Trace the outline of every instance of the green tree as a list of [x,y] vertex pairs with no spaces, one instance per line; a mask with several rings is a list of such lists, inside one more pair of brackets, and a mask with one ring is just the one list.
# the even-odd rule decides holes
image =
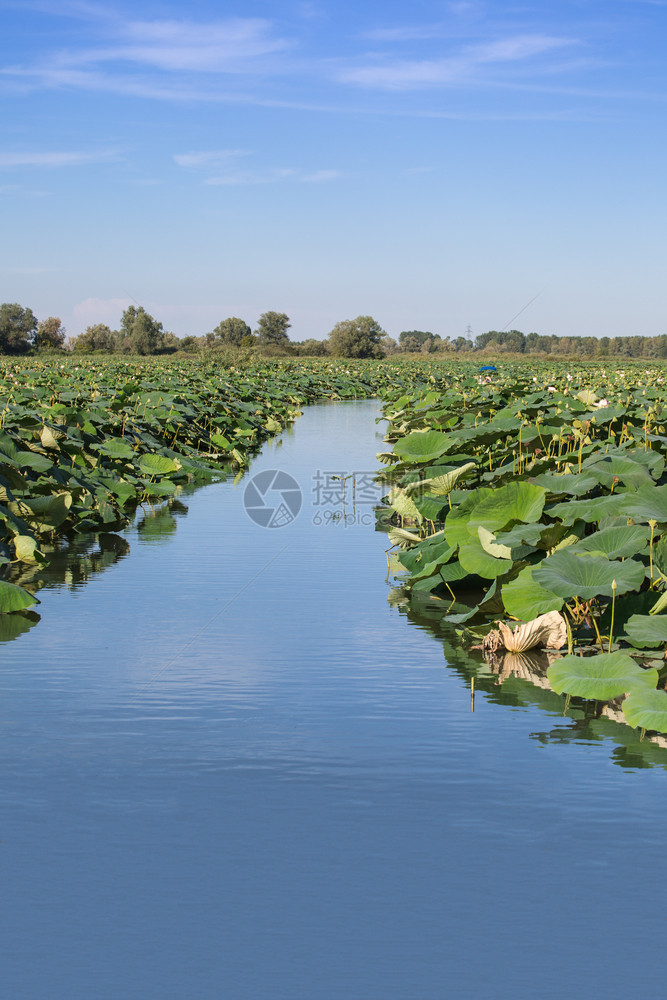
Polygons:
[[162,323],[158,322],[141,307],[130,306],[124,311],[121,320],[122,349],[134,353],[145,355],[157,353],[163,347],[163,330]]
[[328,353],[328,346],[327,342],[311,338],[305,340],[297,345],[298,354],[302,356],[326,356]]
[[50,349],[57,349],[62,348],[64,344],[66,331],[60,319],[56,317],[50,317],[39,322],[37,328],[33,341],[33,346],[39,350]]
[[431,332],[423,331],[414,330],[410,331],[402,331],[399,335],[399,343],[402,350],[407,352],[420,351],[424,343],[433,341],[434,336]]
[[79,335],[75,340],[73,350],[77,352],[92,351],[98,351],[113,352],[116,345],[116,337],[109,327],[104,324],[96,324],[87,327],[86,331]]
[[29,350],[32,337],[38,325],[37,319],[29,308],[23,307],[16,303],[3,303],[0,307],[0,353],[7,354],[17,354],[24,353]]
[[198,352],[202,346],[200,339],[188,334],[187,336],[181,339],[179,345],[180,350],[190,353]]
[[229,346],[241,346],[245,337],[251,336],[252,332],[250,326],[243,320],[236,317],[231,317],[223,320],[215,327],[213,332],[217,341]]
[[261,315],[259,319],[256,334],[260,343],[263,344],[284,345],[290,342],[287,331],[290,326],[289,318],[286,314],[270,311]]
[[337,323],[329,335],[330,352],[334,355],[343,357],[360,358],[383,357],[381,341],[387,335],[377,321],[369,316],[360,316],[353,320],[347,320]]

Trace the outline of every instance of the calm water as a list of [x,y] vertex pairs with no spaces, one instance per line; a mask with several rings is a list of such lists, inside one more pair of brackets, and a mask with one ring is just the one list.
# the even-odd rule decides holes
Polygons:
[[359,487],[355,511],[347,503],[347,524],[330,516],[340,505],[331,473],[374,472],[381,443],[374,402],[312,406],[280,443],[269,444],[250,470],[284,469],[302,486],[303,506],[297,520],[279,529],[260,528],[243,511],[244,484],[216,483],[182,499],[190,510],[150,517],[125,535],[132,551],[83,584],[41,590],[40,624],[2,647],[1,714],[4,995],[13,998],[300,1000],[617,997],[660,990],[665,982],[659,950],[666,922],[660,903],[667,805],[665,770],[619,767],[611,742],[543,740],[534,736],[568,722],[532,705],[508,707],[481,692],[472,715],[467,682],[445,662],[440,641],[387,602],[385,536],[374,531],[369,492]]

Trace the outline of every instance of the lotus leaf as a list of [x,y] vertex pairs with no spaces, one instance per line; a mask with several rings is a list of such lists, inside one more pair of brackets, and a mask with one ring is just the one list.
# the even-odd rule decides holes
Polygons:
[[122,459],[131,459],[135,454],[133,449],[127,441],[120,439],[110,439],[98,444],[91,445],[91,448],[108,457]]
[[20,468],[27,468],[39,473],[45,473],[53,467],[53,461],[40,453],[31,451],[19,451],[13,456],[14,460]]
[[437,458],[446,452],[450,446],[450,435],[432,430],[425,431],[414,431],[395,443],[394,452],[402,461],[413,463],[425,463]]
[[467,495],[458,507],[452,509],[447,515],[444,529],[446,538],[451,545],[457,545],[467,542],[470,537],[468,530],[468,525],[472,511],[483,500],[493,494],[493,489],[483,487]]
[[647,686],[634,688],[623,702],[623,712],[627,722],[631,726],[652,730],[662,733],[667,732],[667,693],[659,690],[652,690]]
[[614,456],[604,455],[594,456],[595,461],[588,460],[586,468],[586,474],[595,477],[600,483],[608,488],[612,487],[619,481],[636,488],[654,485],[649,471],[642,465],[631,460],[629,456],[622,458]]
[[576,543],[570,550],[574,552],[601,552],[610,559],[623,558],[638,554],[646,548],[650,535],[650,530],[638,525],[612,527],[597,531]]
[[[566,525],[572,525],[575,521],[580,520],[591,523],[600,521],[603,517],[616,516],[625,511],[628,500],[628,494],[619,493],[596,498],[568,501],[547,508],[545,512],[548,516],[559,519]],[[655,487],[650,488],[655,493]],[[633,498],[639,494],[632,494]]]
[[634,494],[625,495],[620,511],[630,517],[635,521],[644,521],[655,520],[662,523],[667,522],[667,485],[659,486],[643,486]]
[[533,566],[527,566],[519,572],[515,579],[503,584],[502,591],[503,604],[508,615],[525,620],[553,611],[560,611],[565,599],[537,583],[533,577]]
[[0,580],[0,614],[5,614],[24,610],[39,602],[36,597],[23,588],[5,581]]
[[428,490],[429,493],[438,496],[445,496],[449,494],[460,479],[468,475],[474,470],[476,466],[475,462],[469,462],[462,466],[448,471],[443,474],[424,480],[420,480],[410,485],[407,492],[412,492],[418,490]]
[[617,595],[638,589],[643,583],[645,576],[645,568],[641,563],[628,559],[623,562],[612,561],[601,555],[585,553],[580,555],[574,553],[569,549],[563,549],[552,554],[533,569],[534,579],[542,586],[556,594],[567,599],[577,596],[585,601],[602,595],[612,597],[612,582],[616,581],[616,591]]
[[420,525],[423,519],[422,515],[411,498],[403,488],[399,487],[393,487],[388,494],[388,502],[399,515],[417,521]]
[[152,476],[168,474],[177,471],[180,467],[179,463],[168,457],[162,455],[150,454],[143,454],[139,460],[139,468],[146,474]]
[[558,611],[551,611],[523,624],[518,625],[513,629],[501,621],[497,623],[502,642],[506,650],[515,653],[520,653],[537,648],[560,649],[567,641],[567,629],[565,620]]
[[652,615],[633,614],[625,624],[625,637],[634,646],[640,648],[658,647],[667,645],[667,615],[656,614]]
[[655,688],[659,676],[655,669],[645,669],[639,666],[631,656],[621,651],[609,653],[600,653],[587,657],[567,655],[555,662],[547,671],[549,681],[554,691],[592,700],[605,701],[621,696],[639,686]]
[[583,473],[559,473],[547,472],[531,477],[530,481],[547,489],[549,493],[557,495],[562,493],[578,496],[582,496],[598,486],[598,479],[592,475]]
[[544,488],[525,482],[514,482],[495,490],[476,506],[468,522],[468,533],[476,536],[478,527],[481,525],[491,531],[497,531],[516,521],[530,523],[538,521],[542,513],[546,492]]
[[495,557],[512,560],[512,548],[504,544],[498,544],[495,535],[480,525],[478,528],[478,535],[480,543],[486,552]]
[[478,539],[469,538],[466,543],[459,547],[459,561],[467,572],[481,577],[485,579],[494,579],[508,572],[512,568],[512,563],[506,559],[496,558],[485,550]]

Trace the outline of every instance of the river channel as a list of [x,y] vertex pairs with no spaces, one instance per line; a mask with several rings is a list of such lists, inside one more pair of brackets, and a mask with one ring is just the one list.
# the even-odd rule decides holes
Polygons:
[[[469,683],[447,664],[439,639],[389,600],[385,535],[375,530],[373,475],[383,433],[377,401],[312,405],[288,432],[266,445],[242,482],[215,483],[182,497],[171,513],[145,514],[124,535],[130,551],[80,584],[75,569],[39,592],[41,621],[13,641],[1,644],[2,722],[3,995],[21,1000],[440,1000],[655,995],[665,985],[659,954],[666,919],[659,904],[667,813],[664,766],[626,767],[605,739],[535,738],[567,721],[535,704],[504,704],[480,690],[471,713]],[[281,527],[262,527],[244,509],[248,479],[268,470],[282,470],[299,484],[301,511],[290,501]]]

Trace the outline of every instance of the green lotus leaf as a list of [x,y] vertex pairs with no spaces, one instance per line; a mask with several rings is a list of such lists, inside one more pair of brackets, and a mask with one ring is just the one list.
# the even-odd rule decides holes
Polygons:
[[558,595],[567,599],[577,596],[584,600],[600,596],[612,597],[612,583],[616,580],[616,591],[617,595],[638,589],[644,581],[645,571],[644,565],[627,558],[624,562],[610,561],[604,556],[585,553],[580,555],[573,553],[569,547],[555,552],[533,569],[533,577],[540,585]]
[[53,467],[53,461],[49,458],[36,452],[28,451],[20,451],[15,453],[13,459],[20,468],[28,468],[39,473],[44,473]]
[[667,522],[667,485],[661,486],[648,485],[642,487],[634,494],[624,496],[624,501],[619,511],[637,521],[648,521],[653,519],[659,522]]
[[586,474],[594,477],[603,485],[610,489],[618,481],[634,487],[635,489],[645,485],[652,486],[653,481],[649,472],[645,467],[627,457],[621,458],[617,456],[601,455],[595,461],[587,465]]
[[581,473],[566,473],[558,474],[550,472],[531,477],[530,482],[543,487],[551,494],[569,494],[577,496],[582,496],[594,489],[598,484],[598,480],[592,475]]
[[645,648],[658,647],[667,645],[667,615],[656,614],[652,615],[635,614],[630,617],[625,625],[625,637],[634,646],[638,648]]
[[582,415],[582,420],[591,420],[600,425],[605,424],[612,420],[622,418],[625,414],[625,410],[618,407],[607,406],[598,408]]
[[639,666],[630,655],[621,651],[602,653],[587,657],[567,655],[553,663],[546,673],[554,691],[592,700],[607,701],[621,696],[639,686],[655,688],[658,680],[658,672],[654,669],[645,669]]
[[606,528],[595,532],[578,542],[570,550],[574,552],[601,552],[611,559],[617,559],[639,554],[645,549],[650,537],[650,530],[639,525],[624,526],[626,525]]
[[135,454],[133,449],[127,441],[119,439],[110,438],[99,444],[92,444],[90,448],[108,457],[122,459],[132,458]]
[[30,497],[8,504],[10,510],[16,515],[28,520],[37,522],[41,528],[45,529],[58,527],[66,520],[69,515],[72,504],[72,493],[66,492],[48,496]]
[[654,563],[663,575],[667,576],[667,536],[662,536],[653,548],[653,561]]
[[443,507],[448,509],[446,500],[442,497],[432,496],[428,494],[417,495],[412,498],[417,509],[423,518],[434,522],[440,520],[443,512]]
[[533,579],[533,566],[527,566],[512,580],[502,585],[502,599],[507,614],[513,617],[527,621],[552,611],[560,611],[564,602],[564,598],[555,594],[543,587]]
[[541,539],[545,531],[552,527],[537,523],[531,524],[520,524],[516,525],[510,530],[496,533],[496,537],[498,544],[502,544],[508,546],[513,549],[524,546],[529,546],[533,549]]
[[504,544],[499,544],[496,540],[496,536],[481,525],[478,528],[478,536],[480,543],[486,552],[494,557],[501,558],[508,560],[512,560],[512,548]]
[[445,522],[445,536],[450,545],[454,546],[468,542],[470,538],[467,528],[473,509],[486,498],[491,496],[494,492],[491,488],[483,487],[468,494],[462,502],[448,513]]
[[623,703],[623,710],[627,723],[631,726],[656,731],[660,733],[667,733],[667,692],[637,686],[631,691]]
[[39,561],[36,556],[36,551],[38,554],[37,540],[31,536],[27,535],[18,535],[13,538],[16,560],[30,564],[34,564]]
[[[219,433],[211,433],[211,441],[215,446],[224,450],[229,450],[231,447],[231,443],[227,437]],[[277,430],[280,430],[280,425],[278,425]],[[273,428],[266,428],[273,431]]]
[[413,493],[417,491],[425,491],[436,496],[445,496],[449,494],[459,480],[472,472],[476,467],[476,462],[469,462],[462,466],[450,470],[442,474],[423,480],[419,480],[405,488],[409,493]]
[[425,431],[414,431],[394,444],[394,452],[403,462],[418,463],[423,463],[431,461],[443,455],[450,446],[450,435],[432,430]]
[[142,472],[151,476],[168,474],[176,471],[181,467],[179,463],[166,456],[153,454],[145,454],[140,456],[138,464]]
[[409,572],[413,574],[429,563],[434,562],[446,562],[457,549],[449,545],[442,532],[438,532],[436,535],[419,540],[409,548],[400,552],[398,556],[401,565]]
[[39,602],[36,597],[23,588],[5,581],[0,580],[0,614],[5,614],[24,610]]
[[[448,562],[456,554],[456,549],[447,545],[443,540],[442,544],[430,551],[427,550],[422,553],[423,558],[419,561],[411,560],[412,564],[411,575],[413,580],[431,575]],[[399,554],[399,560],[402,565],[404,564],[403,553]]]
[[512,482],[507,485],[494,490],[491,495],[486,497],[477,504],[468,522],[468,533],[475,536],[480,525],[491,531],[496,531],[505,527],[512,521],[531,523],[538,521],[542,514],[546,492],[544,488],[525,482]]
[[400,487],[393,487],[388,494],[388,501],[391,507],[402,517],[406,517],[416,521],[421,524],[423,519],[422,515],[416,506],[414,502],[408,495],[404,489]]
[[469,538],[467,542],[459,547],[459,560],[461,564],[468,573],[474,574],[486,579],[494,579],[508,572],[512,565],[509,560],[496,558],[485,550],[478,539]]
[[[600,521],[603,517],[617,516],[625,511],[625,506],[628,502],[628,494],[613,494],[609,496],[587,499],[568,501],[551,506],[544,512],[549,516],[560,519],[565,525],[572,525],[575,521],[580,520],[591,523]],[[639,494],[632,494],[633,498]],[[652,487],[653,493],[656,489]]]

